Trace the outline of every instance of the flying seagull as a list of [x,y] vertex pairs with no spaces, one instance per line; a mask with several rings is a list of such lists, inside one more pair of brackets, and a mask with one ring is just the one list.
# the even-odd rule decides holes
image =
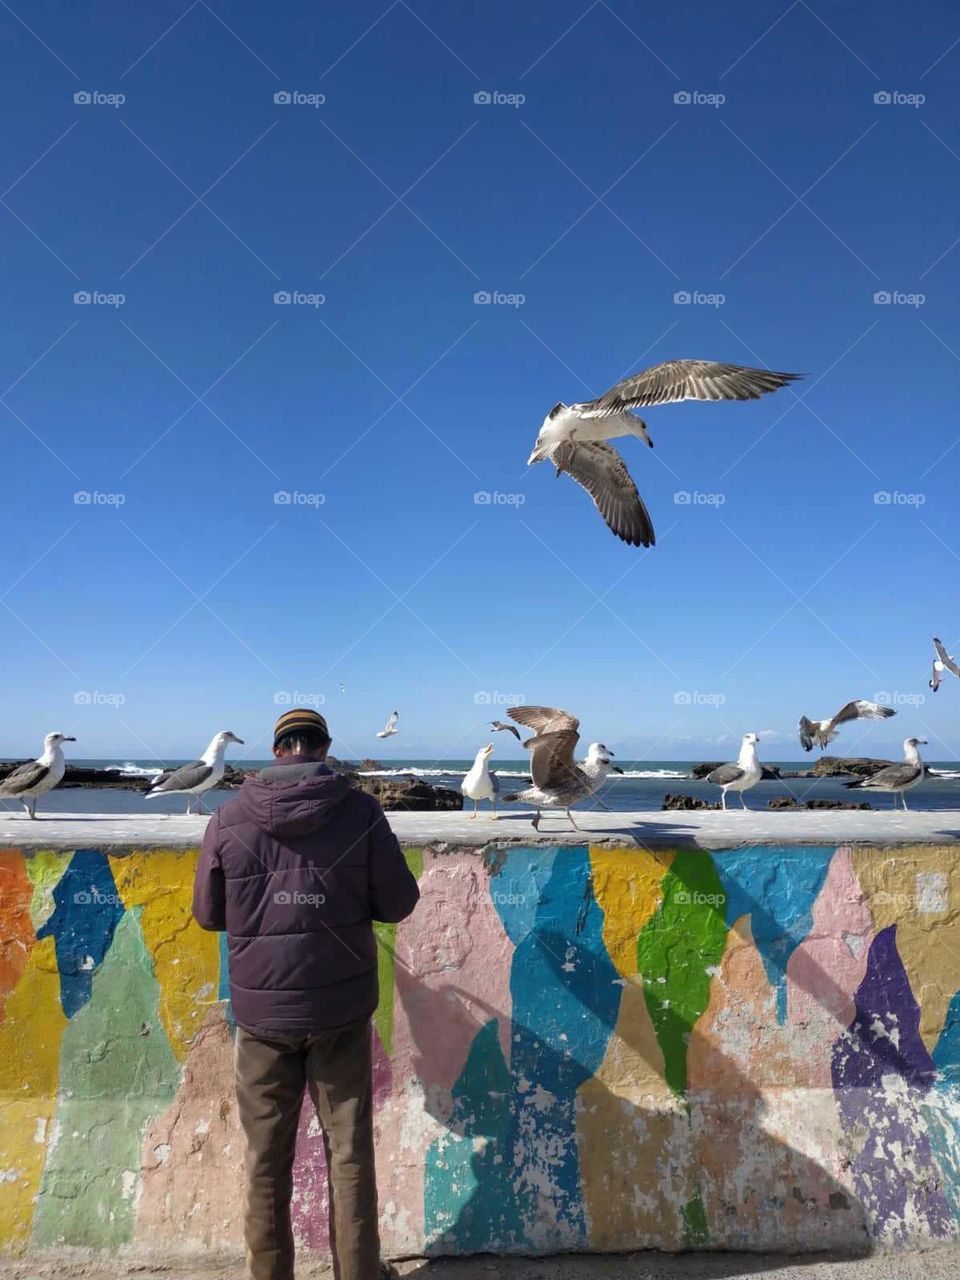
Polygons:
[[737,763],[723,764],[706,776],[706,782],[721,786],[721,798],[722,808],[726,810],[726,794],[728,790],[741,793],[741,806],[746,809],[743,792],[753,787],[761,779],[762,771],[757,752],[758,734],[750,732],[743,736]]
[[513,734],[518,741],[522,741],[520,733],[515,726],[498,720],[492,721],[490,727],[492,731],[507,731]]
[[960,667],[953,656],[948,654],[939,638],[934,637],[933,642],[936,653],[933,663],[931,678],[928,683],[931,690],[936,693],[941,683],[944,671],[948,671],[960,678]]
[[225,749],[230,742],[243,745],[243,741],[230,731],[222,731],[215,735],[200,759],[161,773],[156,777],[145,798],[154,798],[159,795],[187,794],[187,815],[192,812],[193,796],[197,797],[197,814],[202,813],[202,794],[218,785],[225,772]]
[[825,720],[811,720],[804,716],[800,717],[798,725],[799,739],[804,750],[809,752],[815,745],[823,750],[836,736],[839,726],[849,721],[860,719],[880,720],[888,718],[896,714],[894,709],[867,700],[854,700],[844,705],[832,718]]
[[375,735],[379,738],[384,739],[399,733],[397,727],[399,715],[398,711],[394,710],[391,714],[384,728]]
[[76,741],[74,737],[58,732],[52,732],[45,735],[43,749],[40,757],[17,768],[0,783],[0,797],[16,798],[20,800],[29,818],[36,819],[36,798],[56,787],[62,779],[65,771],[65,761],[60,743]]
[[627,544],[648,547],[656,543],[652,522],[621,455],[607,441],[631,434],[653,447],[646,424],[632,409],[690,400],[751,400],[779,389],[802,376],[703,360],[674,360],[661,363],[622,380],[602,396],[589,402],[571,404],[557,403],[544,420],[527,465],[550,459],[556,464],[558,476],[565,472],[588,492],[609,528]]
[[896,808],[896,796],[899,792],[904,811],[907,810],[905,792],[919,783],[925,777],[925,768],[918,750],[918,745],[926,745],[926,740],[915,738],[909,738],[904,741],[904,763],[888,765],[869,777],[860,779],[843,784],[847,789],[873,789],[894,792],[894,808]]
[[580,763],[574,762],[574,751],[579,740],[579,720],[559,708],[525,706],[509,710],[508,714],[515,721],[535,731],[536,735],[522,744],[531,751],[532,788],[506,795],[504,800],[530,803],[535,806],[534,829],[539,829],[542,808],[559,808],[564,810],[574,829],[580,830],[570,812],[572,805],[594,794],[610,772],[623,773],[612,761],[613,754],[603,743],[591,743],[586,760]]
[[461,783],[461,791],[463,795],[474,802],[474,809],[471,818],[476,818],[480,799],[490,799],[492,803],[491,819],[497,819],[496,798],[499,791],[499,782],[495,773],[491,773],[488,767],[490,759],[495,749],[492,743],[483,747],[477,752],[474,763]]

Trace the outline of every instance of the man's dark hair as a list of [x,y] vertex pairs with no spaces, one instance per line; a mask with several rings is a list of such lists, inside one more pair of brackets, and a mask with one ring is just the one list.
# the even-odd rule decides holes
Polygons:
[[282,736],[276,743],[275,748],[283,754],[297,754],[306,755],[318,753],[329,747],[331,740],[330,738],[310,729],[298,729]]

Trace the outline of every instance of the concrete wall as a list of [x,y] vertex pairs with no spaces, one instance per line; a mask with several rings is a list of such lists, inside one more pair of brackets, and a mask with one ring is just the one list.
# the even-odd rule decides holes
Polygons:
[[[375,1090],[384,1242],[388,1253],[711,1247],[810,1249],[865,1244],[888,1247],[957,1236],[960,1207],[960,894],[956,845],[755,847],[723,851],[539,846],[407,850],[424,895],[412,919],[380,930],[382,1001],[376,1020]],[[0,852],[0,1245],[9,1250],[77,1245],[167,1251],[240,1246],[241,1145],[231,1079],[232,1029],[221,940],[196,928],[188,912],[196,850],[11,849]],[[302,1244],[323,1250],[327,1241],[324,1155],[315,1120],[304,1109],[297,1156],[296,1233]]]

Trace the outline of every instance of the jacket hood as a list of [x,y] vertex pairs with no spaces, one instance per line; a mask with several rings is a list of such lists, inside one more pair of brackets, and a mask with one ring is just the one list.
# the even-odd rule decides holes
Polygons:
[[245,780],[237,797],[248,819],[261,830],[278,839],[309,835],[323,828],[334,810],[353,789],[349,779],[336,773],[318,761],[271,767]]

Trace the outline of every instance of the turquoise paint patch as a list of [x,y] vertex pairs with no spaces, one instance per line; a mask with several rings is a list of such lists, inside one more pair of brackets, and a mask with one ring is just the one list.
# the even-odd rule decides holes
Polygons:
[[808,936],[812,923],[812,907],[821,890],[836,849],[832,846],[798,846],[781,848],[759,847],[714,853],[714,858],[726,896],[726,919],[729,927],[742,915],[750,915],[753,938],[763,961],[768,981],[776,988],[778,1022],[786,1020],[786,968],[793,951]]
[[225,1013],[228,1027],[231,1033],[235,1035],[236,1025],[232,1010],[229,975],[228,935],[222,931],[219,935],[219,977],[217,999],[226,1002]]
[[950,1002],[943,1027],[932,1055],[932,1059],[944,1083],[951,1085],[960,1085],[960,992],[957,992]]
[[960,991],[950,1002],[942,1031],[931,1056],[938,1073],[935,1086],[923,1108],[932,1150],[942,1176],[942,1185],[954,1216],[960,1221],[960,1088]]

